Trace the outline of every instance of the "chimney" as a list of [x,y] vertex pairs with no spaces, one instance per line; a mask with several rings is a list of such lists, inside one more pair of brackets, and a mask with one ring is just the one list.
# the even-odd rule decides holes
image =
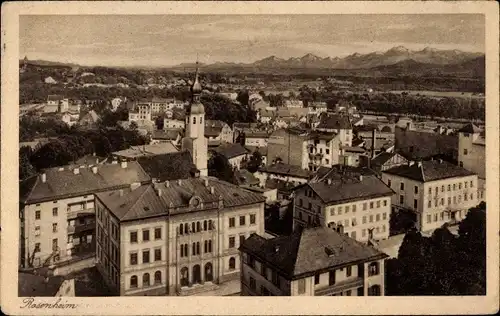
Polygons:
[[112,164],[117,164],[118,162],[116,159],[116,157],[112,162]]
[[122,197],[123,197],[124,194],[123,189],[120,189],[119,192],[119,196]]
[[79,168],[75,168],[73,171],[73,172],[75,175],[79,174]]
[[178,185],[182,185],[182,179],[180,179],[176,182],[178,182]]
[[409,160],[411,161],[408,162],[408,166],[413,166],[414,165],[414,161]]
[[212,185],[210,188],[210,193],[213,194],[214,194],[214,188]]
[[99,158],[96,159],[96,164],[99,164]]
[[61,167],[57,170],[60,171],[64,171],[64,167]]
[[329,177],[327,180],[327,184],[330,185],[332,184],[332,181]]
[[274,249],[276,254],[277,253],[278,253],[280,249],[279,245],[275,245]]
[[123,168],[127,168],[127,161],[122,161],[121,164],[122,169]]
[[418,167],[421,168],[422,166],[422,162],[419,161],[418,163]]
[[372,149],[371,158],[374,158],[375,157],[376,143],[376,131],[375,127],[372,131]]
[[45,183],[46,181],[46,173],[42,173],[41,176],[42,183]]
[[162,195],[162,191],[159,187],[157,190],[157,193],[160,198]]
[[93,168],[92,166],[92,172],[95,174],[97,174],[98,169],[95,165]]
[[439,162],[440,164],[444,162],[443,161],[442,159],[439,159]]
[[363,181],[363,175],[360,174],[358,177],[359,181]]
[[168,188],[170,187],[170,183],[167,179],[165,182],[165,187]]
[[205,187],[208,187],[209,183],[208,184],[208,179],[204,179],[204,183]]

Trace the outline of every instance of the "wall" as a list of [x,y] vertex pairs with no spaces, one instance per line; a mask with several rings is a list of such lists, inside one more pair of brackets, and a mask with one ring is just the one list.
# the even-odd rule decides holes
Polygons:
[[268,143],[267,165],[271,165],[276,158],[281,158],[283,163],[288,164],[299,166],[303,166],[303,150],[306,137],[289,133],[285,130],[276,130],[270,137]]
[[[458,157],[459,165],[461,161],[464,168],[478,174],[478,177],[485,179],[486,175],[485,164],[486,163],[485,156],[485,145],[475,144],[473,143],[479,138],[479,134],[473,134],[459,133]],[[465,154],[465,150],[467,150],[467,154]],[[464,136],[468,134],[468,137]]]

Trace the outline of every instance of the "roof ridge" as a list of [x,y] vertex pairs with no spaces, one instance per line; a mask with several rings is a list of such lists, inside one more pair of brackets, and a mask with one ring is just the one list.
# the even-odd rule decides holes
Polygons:
[[419,164],[421,163],[418,163],[416,164],[418,168],[419,168],[422,175],[422,181],[425,182],[426,182],[425,176],[423,163]]
[[[38,184],[39,178],[38,174],[31,176],[35,178],[36,178],[34,184],[30,187],[29,192],[24,199],[24,201],[28,201],[30,198],[34,190],[34,189]],[[28,178],[23,181],[27,181],[31,179],[30,178]]]

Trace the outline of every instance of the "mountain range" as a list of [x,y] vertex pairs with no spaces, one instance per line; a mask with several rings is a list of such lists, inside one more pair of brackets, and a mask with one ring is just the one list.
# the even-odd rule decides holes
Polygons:
[[[443,65],[449,65],[458,64],[484,56],[484,53],[478,53],[466,52],[458,50],[440,50],[428,47],[418,51],[410,50],[402,46],[398,46],[390,49],[385,52],[374,52],[365,54],[355,53],[342,58],[336,57],[320,57],[310,53],[300,57],[293,57],[286,59],[277,57],[273,55],[256,61],[252,63],[218,63],[203,65],[203,68],[249,67],[256,68],[320,68],[343,69],[366,69],[390,65],[394,65],[402,62],[409,61],[420,64]],[[182,64],[177,67],[190,67],[194,64]]]

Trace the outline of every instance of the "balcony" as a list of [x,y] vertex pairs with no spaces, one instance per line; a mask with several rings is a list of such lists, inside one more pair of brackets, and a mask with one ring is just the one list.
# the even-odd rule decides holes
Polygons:
[[67,231],[68,234],[74,234],[95,229],[95,222],[91,222],[82,225],[68,226]]
[[67,218],[70,219],[74,219],[82,216],[95,215],[95,209],[93,208],[88,208],[86,209],[72,210],[68,209],[67,212]]
[[344,281],[338,282],[333,285],[315,290],[315,296],[328,296],[348,290],[353,289],[355,289],[363,286],[363,278],[359,277],[355,277],[357,278],[349,279]]

